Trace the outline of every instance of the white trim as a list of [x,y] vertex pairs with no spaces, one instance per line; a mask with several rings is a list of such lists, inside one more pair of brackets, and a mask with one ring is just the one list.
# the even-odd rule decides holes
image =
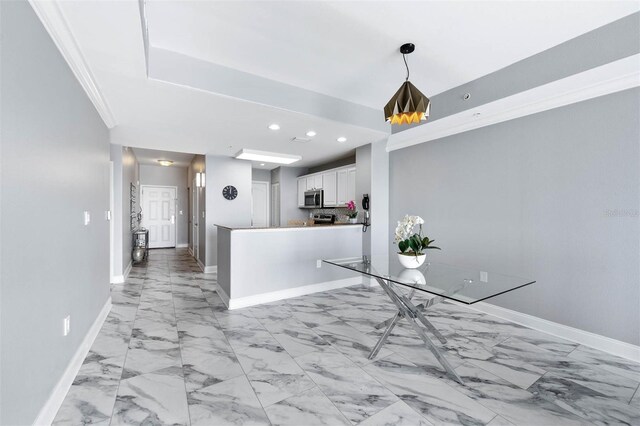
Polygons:
[[183,243],[179,244],[176,244],[176,248],[186,248],[188,247],[188,243]]
[[50,425],[53,421],[88,353],[111,309],[112,305],[111,297],[109,297],[79,346],[64,372],[51,393],[45,404],[41,409],[33,425]]
[[229,307],[229,302],[230,298],[229,297],[223,289],[218,285],[216,291],[227,308]]
[[124,275],[117,275],[113,276],[111,283],[114,284],[123,284],[131,271],[132,267],[132,261],[130,261],[128,265],[123,274]]
[[484,302],[480,302],[472,305],[460,304],[460,305],[516,323],[554,336],[587,346],[624,358],[640,363],[640,347],[624,342],[547,320],[494,305]]
[[193,251],[192,247],[188,247],[188,251],[191,256],[193,257],[194,254]]
[[[640,85],[640,53],[544,85],[445,117],[423,125],[390,135],[387,144],[387,151],[392,151],[510,120],[632,88]],[[473,115],[478,112],[482,114],[478,116]]]
[[48,1],[28,0],[31,6],[47,31],[89,98],[92,102],[107,127],[112,129],[117,124],[105,98],[100,89],[81,51],[57,1]]
[[205,271],[205,265],[198,259],[196,259],[197,263],[199,267],[204,274]]
[[214,266],[206,266],[203,268],[203,272],[206,274],[210,274],[217,273],[218,269],[217,265],[212,265]]
[[334,289],[346,287],[355,285],[362,284],[362,276],[313,284],[255,295],[230,299],[222,289],[218,290],[220,296],[223,301],[229,310],[237,309],[276,301]]

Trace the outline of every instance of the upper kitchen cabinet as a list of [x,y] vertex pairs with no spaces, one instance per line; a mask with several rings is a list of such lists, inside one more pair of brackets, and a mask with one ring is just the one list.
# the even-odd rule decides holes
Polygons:
[[304,192],[306,191],[322,189],[324,194],[324,206],[329,207],[344,207],[348,201],[355,200],[356,188],[356,167],[352,165],[309,175],[302,176],[298,178],[298,207],[304,207]]
[[348,169],[347,182],[347,202],[351,200],[355,201],[356,195],[356,167],[352,167]]
[[329,207],[337,205],[337,196],[336,171],[330,171],[322,174],[324,201],[324,205]]

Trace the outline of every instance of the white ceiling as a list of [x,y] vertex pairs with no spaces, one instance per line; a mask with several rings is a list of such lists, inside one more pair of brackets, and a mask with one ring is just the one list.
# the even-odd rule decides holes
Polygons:
[[382,108],[404,80],[405,68],[398,47],[405,42],[414,42],[417,50],[408,57],[412,80],[427,96],[434,95],[490,73],[638,10],[638,2],[594,1],[358,1],[184,1],[148,0],[149,44],[222,65],[378,109]]
[[160,166],[157,160],[168,160],[173,161],[172,167],[189,167],[194,157],[194,154],[158,150],[154,150],[139,148],[133,148],[133,151],[139,163],[145,165],[151,165]]
[[[638,10],[638,2],[400,2],[332,2],[166,1],[146,0],[150,44],[256,75],[380,109],[383,121],[382,107],[404,79],[404,67],[397,49],[402,42],[411,41],[417,45],[416,52],[409,57],[413,82],[429,96],[481,76]],[[112,142],[140,148],[205,154],[232,155],[243,148],[302,155],[304,160],[294,165],[310,166],[344,155],[358,146],[386,138],[387,132],[362,127],[147,78],[139,3],[135,0],[121,1],[60,1],[60,7],[71,31],[116,121],[111,133]],[[294,136],[303,137],[310,128],[318,133],[308,144],[294,144],[289,141]],[[272,122],[280,124],[281,130],[274,132],[266,128]],[[335,140],[343,135],[349,140],[342,145]]]

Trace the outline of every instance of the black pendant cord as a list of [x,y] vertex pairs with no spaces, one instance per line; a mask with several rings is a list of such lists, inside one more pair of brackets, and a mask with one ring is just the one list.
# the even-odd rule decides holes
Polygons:
[[409,79],[409,76],[410,74],[408,65],[406,60],[406,56],[407,55],[403,54],[403,59],[407,72],[406,81],[410,80]]

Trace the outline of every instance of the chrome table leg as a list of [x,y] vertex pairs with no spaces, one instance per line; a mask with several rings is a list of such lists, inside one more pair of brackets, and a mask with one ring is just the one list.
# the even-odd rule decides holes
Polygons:
[[372,350],[368,356],[368,359],[372,359],[376,356],[391,333],[397,323],[402,317],[399,311],[394,317],[389,320],[390,322],[387,328]]
[[[398,307],[399,312],[391,319],[387,329],[370,354],[368,359],[372,359],[378,352],[386,340],[400,318],[406,318],[410,325],[423,341],[427,347],[434,355],[448,374],[452,376],[455,380],[462,384],[465,384],[444,356],[426,334],[424,330],[418,323],[420,322],[442,341],[446,342],[446,340],[424,316],[419,308],[411,303],[410,299],[403,295],[399,295],[386,281],[380,278],[376,278],[382,288],[392,301]],[[438,302],[428,303],[428,306]]]

